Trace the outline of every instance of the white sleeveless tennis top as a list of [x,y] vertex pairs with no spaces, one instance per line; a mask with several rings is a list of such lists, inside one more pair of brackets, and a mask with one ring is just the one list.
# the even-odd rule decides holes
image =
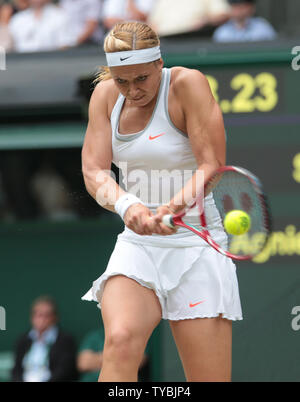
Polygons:
[[[168,99],[171,70],[164,67],[162,71],[162,77],[155,107],[151,117],[145,128],[140,132],[132,134],[120,134],[118,129],[119,125],[119,120],[125,97],[120,94],[112,111],[111,118],[113,163],[120,169],[125,190],[139,197],[154,214],[158,206],[169,202],[172,197],[183,187],[186,181],[190,179],[197,169],[197,163],[191,148],[188,136],[175,127],[170,118],[168,110]],[[168,236],[155,235],[149,236],[142,236],[135,233],[126,227],[124,231],[117,238],[138,243],[168,247],[176,247],[207,245],[201,238],[185,228],[179,228],[176,234]],[[205,210],[209,228],[224,232],[212,195],[205,198]],[[198,225],[199,219],[194,219],[193,224]]]

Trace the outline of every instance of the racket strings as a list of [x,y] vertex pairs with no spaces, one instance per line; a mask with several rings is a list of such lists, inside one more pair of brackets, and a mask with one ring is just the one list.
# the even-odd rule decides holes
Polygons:
[[[209,233],[210,238],[217,244],[219,248],[233,255],[249,258],[260,253],[264,248],[270,232],[270,226],[269,211],[266,199],[262,191],[261,185],[258,179],[249,172],[240,168],[236,168],[219,172],[208,182],[205,188],[205,197],[204,201],[198,200],[193,207],[187,210],[185,216],[182,218],[183,222],[195,232]],[[249,215],[251,225],[246,233],[239,235],[234,235],[227,233],[224,227],[224,221],[226,214],[233,210],[244,211]],[[202,225],[202,215],[203,209],[205,220]]]
[[[216,212],[219,216],[219,220],[221,223],[224,236],[226,236],[226,248],[229,252],[240,255],[257,254],[263,249],[269,232],[269,223],[265,197],[262,193],[259,183],[256,178],[251,179],[247,176],[234,171],[226,171],[218,176],[217,184],[212,190],[213,197],[215,204]],[[246,234],[240,235],[231,235],[226,232],[223,226],[223,222],[226,214],[233,210],[238,210],[246,212],[250,216],[251,224],[250,228]],[[225,241],[222,246],[224,247]]]

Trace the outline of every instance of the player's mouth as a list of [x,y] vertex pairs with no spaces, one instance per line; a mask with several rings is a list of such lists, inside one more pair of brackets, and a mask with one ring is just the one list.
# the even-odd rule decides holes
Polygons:
[[135,98],[130,99],[133,101],[137,101],[141,100],[144,96],[143,94],[142,96]]

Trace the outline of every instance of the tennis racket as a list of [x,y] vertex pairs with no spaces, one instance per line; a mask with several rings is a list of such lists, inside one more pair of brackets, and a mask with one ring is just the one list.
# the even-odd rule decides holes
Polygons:
[[[259,179],[250,172],[243,168],[231,166],[224,166],[217,170],[206,184],[204,189],[205,199],[204,208],[203,205],[203,198],[198,197],[192,206],[188,207],[181,213],[174,215],[165,215],[163,218],[163,223],[172,228],[180,226],[190,230],[204,240],[211,246],[220,253],[230,258],[237,260],[248,260],[252,258],[263,250],[267,242],[271,229],[271,219],[266,197],[264,194],[262,185]],[[251,224],[248,232],[241,235],[234,235],[227,233],[224,227],[224,221],[226,214],[233,210],[245,211],[250,217]]]

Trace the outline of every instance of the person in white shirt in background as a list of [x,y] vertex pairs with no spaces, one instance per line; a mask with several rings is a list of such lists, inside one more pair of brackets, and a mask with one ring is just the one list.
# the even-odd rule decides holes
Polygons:
[[4,48],[7,51],[11,50],[12,46],[12,40],[8,27],[12,12],[11,6],[9,4],[5,3],[4,4],[0,4],[0,47]]
[[157,0],[148,19],[148,24],[157,32],[159,36],[166,36],[198,31],[207,26],[218,26],[228,20],[230,8],[227,0],[189,0],[185,2],[181,0]]
[[117,23],[126,20],[133,20],[143,22],[147,21],[149,15],[151,11],[156,0],[104,0],[103,15],[103,22],[106,29],[109,30]]
[[0,1],[0,47],[4,48],[8,52],[12,50],[13,46],[12,38],[9,29],[9,23],[13,15],[19,11],[22,11],[29,7],[29,0],[11,0],[13,1],[5,0]]
[[255,16],[256,8],[256,0],[227,0],[231,6],[231,17],[229,21],[220,27],[214,32],[213,39],[216,42],[239,42],[262,41],[273,40],[277,37],[277,33],[269,22],[263,18]]
[[66,48],[73,45],[72,32],[66,14],[62,9],[55,5],[49,0],[30,0],[29,3],[30,7],[24,11],[16,13],[11,19],[9,24],[9,28],[13,41],[13,50],[17,52],[28,52],[47,51]]
[[69,24],[71,24],[73,30],[74,40],[74,45],[80,45],[86,43],[94,42],[98,43],[103,37],[103,29],[101,25],[102,13],[102,0],[60,0],[59,4],[63,10],[68,14]]

